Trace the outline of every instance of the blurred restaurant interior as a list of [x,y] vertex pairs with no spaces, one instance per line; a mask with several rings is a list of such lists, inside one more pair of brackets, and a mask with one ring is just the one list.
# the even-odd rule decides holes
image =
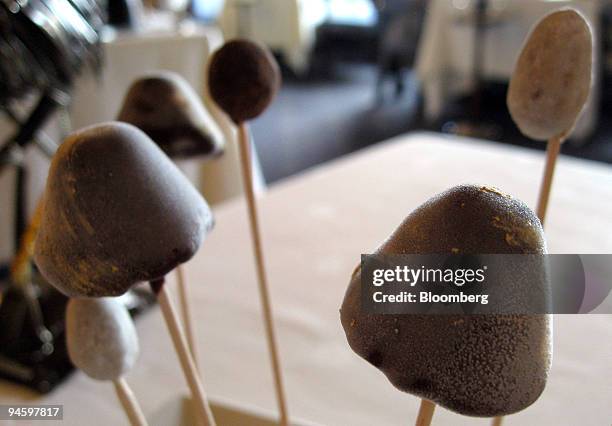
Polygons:
[[[81,375],[70,376],[73,366],[66,345],[64,311],[68,298],[55,289],[50,268],[65,268],[96,281],[106,265],[118,274],[132,267],[114,266],[132,256],[119,245],[103,246],[109,234],[132,238],[131,229],[114,211],[130,209],[125,218],[149,227],[156,215],[135,195],[144,181],[172,187],[167,198],[143,197],[160,201],[163,214],[182,208],[183,181],[171,171],[153,174],[147,162],[126,172],[124,181],[113,179],[117,159],[106,176],[94,177],[119,151],[91,154],[97,160],[61,178],[62,167],[90,157],[69,154],[82,136],[68,137],[79,129],[117,120],[138,126],[170,157],[209,204],[214,218],[198,224],[207,234],[201,250],[187,255],[176,248],[160,257],[186,264],[177,274],[168,273],[168,287],[175,293],[195,370],[200,368],[220,426],[284,424],[286,403],[294,425],[409,425],[417,415],[419,399],[396,391],[382,375],[350,351],[337,313],[360,254],[371,253],[413,209],[448,188],[467,183],[496,187],[536,210],[545,236],[543,253],[611,253],[612,201],[612,109],[612,0],[0,0],[0,404],[62,404],[65,425],[127,424],[111,390]],[[533,140],[512,111],[509,83],[518,73],[517,60],[534,24],[563,7],[577,10],[590,29],[592,52],[585,100],[563,133]],[[534,405],[502,420],[504,425],[611,425],[611,315],[555,315],[555,356],[546,390]],[[151,281],[151,288],[139,283],[120,298],[136,319],[141,348],[139,361],[127,376],[151,425],[201,424],[184,416],[175,398],[189,394],[155,306],[164,278],[136,274],[137,281]],[[561,116],[572,93],[581,54],[571,36],[561,50],[564,83],[532,114],[543,124],[548,109]],[[282,79],[268,83],[262,63],[250,63],[249,51],[227,60],[235,69],[216,71],[210,59],[233,39],[251,41],[272,54]],[[242,85],[237,97],[256,112],[238,119],[230,112],[232,90],[214,85],[248,79],[253,71],[269,98],[260,109],[258,96]],[[102,229],[76,211],[86,192],[70,191],[78,173],[101,184],[91,202],[94,216],[109,212]],[[159,229],[151,227],[139,243],[144,253],[180,237],[180,226],[165,218]],[[443,404],[434,415],[433,425],[491,424],[490,414],[464,417]],[[537,75],[538,67],[525,82],[552,88],[557,75]],[[379,352],[366,360],[388,374],[396,368],[384,365]],[[151,132],[134,117],[148,110]],[[514,251],[515,234],[505,226],[505,240]],[[279,412],[280,422],[252,420]],[[191,333],[187,299],[191,301],[195,336]],[[255,417],[239,417],[242,406]],[[283,401],[281,368],[288,397]],[[155,137],[175,139],[165,146]],[[190,295],[181,288],[183,280],[189,283]],[[58,232],[58,243],[45,239]]]

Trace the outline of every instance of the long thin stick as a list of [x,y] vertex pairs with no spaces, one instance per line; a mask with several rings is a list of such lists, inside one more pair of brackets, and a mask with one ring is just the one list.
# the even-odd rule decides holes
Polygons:
[[116,393],[121,404],[132,426],[147,426],[148,424],[146,419],[131,389],[123,377],[113,381]]
[[189,300],[189,291],[185,279],[185,274],[182,265],[180,265],[176,268],[177,280],[177,285],[179,300],[179,305],[183,324],[188,344],[189,349],[194,360],[197,369],[198,367],[198,358],[197,347],[194,329],[191,312],[191,304]]
[[492,426],[501,426],[503,422],[504,417],[502,416],[498,417],[495,417],[492,422]]
[[547,149],[546,164],[540,190],[537,208],[537,215],[540,219],[542,226],[544,222],[550,194],[553,180],[555,167],[557,158],[560,151],[560,147],[562,142],[562,138],[554,138],[548,141]]
[[[545,219],[553,181],[556,163],[560,150],[561,144],[563,140],[562,138],[551,138],[547,144],[547,148],[546,163],[540,189],[536,211],[542,225],[544,226]],[[492,422],[492,426],[501,426],[504,418],[503,416],[493,418]]]
[[248,130],[246,124],[242,122],[239,126],[239,138],[240,154],[243,184],[248,207],[249,216],[253,247],[256,263],[258,282],[268,346],[272,367],[278,407],[280,415],[280,425],[288,426],[289,422],[280,363],[274,328],[272,310],[270,302],[259,227],[257,210],[252,177],[250,144]]
[[421,402],[415,426],[430,426],[434,413],[436,405],[432,402],[426,399],[422,399]]
[[169,294],[162,280],[151,282],[151,286],[156,295],[177,354],[185,377],[192,395],[192,399],[198,416],[205,426],[215,426],[215,422],[206,396],[202,382],[197,370],[192,356],[189,351],[186,337],[179,323],[179,319]]

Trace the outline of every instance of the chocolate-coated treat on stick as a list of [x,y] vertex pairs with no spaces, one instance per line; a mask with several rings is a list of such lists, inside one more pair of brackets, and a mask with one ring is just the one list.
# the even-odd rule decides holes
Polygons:
[[133,82],[126,94],[117,120],[129,123],[143,130],[168,156],[176,158],[186,158],[196,156],[216,156],[222,154],[225,142],[221,132],[195,92],[186,80],[178,74],[167,71],[159,71],[142,76]]
[[593,53],[593,38],[590,26],[582,14],[573,9],[568,8],[551,13],[538,22],[527,39],[518,58],[510,83],[507,98],[508,109],[514,121],[525,136],[537,140],[548,140],[547,162],[541,187],[537,210],[538,217],[544,222],[555,166],[561,143],[571,134],[590,94],[592,83]]
[[[129,123],[141,129],[168,155],[175,158],[204,157],[216,157],[222,154],[225,146],[224,136],[198,96],[186,80],[178,74],[170,71],[159,71],[144,75],[133,82],[124,99],[118,120]],[[190,350],[197,364],[198,357],[195,333],[191,311],[189,292],[185,279],[186,274],[181,265],[176,268],[180,311]]]
[[264,112],[275,97],[281,85],[281,77],[278,65],[267,48],[249,40],[236,39],[228,42],[220,49],[214,53],[209,66],[209,85],[211,96],[221,109],[227,113],[234,122],[238,124],[254,119]]
[[[352,276],[341,307],[341,320],[349,345],[359,355],[384,373],[394,386],[401,390],[431,401],[448,409],[465,415],[487,417],[514,413],[531,405],[541,394],[546,384],[552,355],[551,315],[455,315],[420,314],[397,315],[367,313],[361,306],[361,272],[359,267]],[[374,253],[383,255],[400,254],[546,254],[546,246],[540,221],[525,204],[492,188],[464,184],[451,189],[431,199],[413,211]],[[542,298],[550,294],[545,273],[541,281],[529,281],[521,284],[542,287]]]
[[234,40],[227,43],[213,54],[208,70],[209,91],[214,101],[238,126],[238,136],[243,184],[248,210],[250,227],[258,279],[259,290],[269,351],[271,360],[274,381],[281,426],[289,425],[289,418],[282,376],[281,364],[276,341],[272,310],[268,288],[255,193],[253,179],[251,145],[246,121],[257,117],[269,106],[279,89],[281,80],[279,68],[269,50],[259,44],[246,40]]
[[52,161],[45,193],[45,207],[35,247],[35,260],[43,275],[64,293],[72,297],[119,296],[138,282],[160,278],[192,257],[213,225],[212,215],[207,203],[167,156],[139,129],[124,123],[110,122],[86,128],[71,135],[60,147]]
[[214,421],[193,358],[189,353],[185,337],[167,290],[163,284],[165,275],[194,255],[213,224],[212,214],[205,200],[173,163],[148,136],[134,126],[124,123],[110,122],[86,128],[75,133],[64,142],[53,158],[47,182],[43,215],[35,247],[35,261],[45,278],[66,295],[74,297],[104,297],[121,295],[139,281],[150,281],[156,294],[192,395],[197,415],[204,424],[211,425]]
[[132,426],[144,426],[148,423],[133,393],[124,378],[136,362],[139,352],[138,337],[130,315],[120,301],[114,298],[79,298],[69,300],[66,310],[66,340],[69,356],[73,364],[90,377],[96,380],[113,382],[118,397],[129,419]]

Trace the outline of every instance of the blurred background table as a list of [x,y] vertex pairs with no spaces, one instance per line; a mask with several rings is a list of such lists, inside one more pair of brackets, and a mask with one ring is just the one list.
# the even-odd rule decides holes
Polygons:
[[219,20],[219,24],[226,38],[245,37],[259,41],[281,55],[294,72],[301,74],[307,73],[320,27],[325,22],[343,23],[355,26],[370,26],[376,23],[376,15],[373,2],[368,0],[225,0]]
[[[543,154],[518,148],[429,133],[417,133],[401,137],[288,180],[272,188],[261,199],[261,221],[291,414],[328,426],[412,425],[418,408],[418,398],[396,391],[382,374],[350,351],[340,325],[338,310],[351,273],[362,253],[374,250],[411,210],[433,195],[455,185],[468,182],[494,185],[533,206],[544,161]],[[216,228],[186,269],[193,299],[202,369],[210,395],[269,409],[275,409],[270,372],[260,313],[244,201],[235,200],[216,207]],[[601,426],[609,424],[612,418],[610,372],[612,356],[612,317],[603,315],[573,316],[555,316],[554,361],[548,385],[543,395],[532,407],[505,420],[505,425]],[[609,253],[612,249],[612,234],[609,230],[612,213],[612,172],[601,164],[561,156],[559,163],[546,229],[550,253]],[[128,378],[148,415],[161,412],[187,391],[158,309],[142,316],[137,323],[142,349],[140,360]],[[126,424],[110,385],[97,383],[78,373],[53,393],[40,399],[13,385],[0,384],[1,403],[35,403],[64,404],[65,425],[91,425]],[[462,417],[439,408],[434,421],[436,426],[489,425],[491,420]]]
[[[474,87],[473,60],[476,43],[474,39],[475,26],[474,10],[479,0],[431,0],[428,4],[427,14],[420,40],[419,51],[415,69],[423,87],[426,117],[430,121],[437,119],[451,98],[470,91]],[[489,0],[485,2],[486,8],[485,28],[479,41],[482,45],[482,79],[508,82],[517,56],[526,37],[533,25],[546,14],[565,6],[575,8],[582,12],[592,25],[595,38],[594,88],[584,113],[572,137],[577,140],[582,140],[591,135],[597,125],[599,117],[599,106],[601,75],[601,36],[600,32],[601,10],[605,3],[600,0]]]

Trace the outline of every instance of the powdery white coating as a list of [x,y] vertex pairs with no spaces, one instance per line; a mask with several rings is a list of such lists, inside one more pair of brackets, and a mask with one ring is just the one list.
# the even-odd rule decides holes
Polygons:
[[[487,417],[506,415],[520,411],[536,401],[545,387],[552,357],[552,328],[551,315],[383,315],[369,314],[361,309],[361,273],[358,267],[352,277],[340,310],[341,320],[349,345],[360,356],[383,372],[394,386],[403,391],[431,400],[448,409],[464,415]],[[451,189],[431,199],[411,213],[375,253],[382,254],[546,254],[546,246],[541,225],[534,213],[523,203],[486,186],[463,185]],[[510,270],[507,285],[519,288],[531,285],[543,288],[548,282],[534,279],[532,275],[523,276],[522,271]]]
[[518,59],[510,83],[507,98],[507,103],[511,116],[524,135],[537,140],[547,140],[553,138],[566,138],[573,129],[584,107],[591,89],[592,82],[593,38],[591,29],[585,18],[574,9],[563,9],[547,15],[535,26],[527,40]]
[[66,338],[69,356],[74,365],[80,369],[93,379],[113,381],[120,378],[132,368],[138,358],[139,346],[137,334],[132,320],[125,306],[117,298],[74,298],[69,300],[66,311]]

